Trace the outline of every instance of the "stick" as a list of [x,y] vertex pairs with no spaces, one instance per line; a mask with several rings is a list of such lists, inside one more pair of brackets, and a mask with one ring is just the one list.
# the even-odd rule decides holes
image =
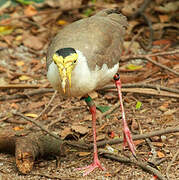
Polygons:
[[46,89],[48,88],[44,88],[40,89],[34,90],[24,94],[17,94],[9,96],[4,96],[0,97],[0,101],[9,100],[21,98],[28,98],[30,96],[34,96],[35,95],[47,93],[53,92],[55,91],[51,88]]
[[125,163],[131,163],[140,167],[144,170],[150,173],[151,174],[153,174],[157,176],[157,178],[159,178],[161,180],[165,180],[165,177],[156,169],[150,166],[149,165],[149,164],[143,162],[138,160],[132,159],[134,160],[124,157],[120,157],[104,150],[99,150],[100,153],[103,153],[103,156],[110,159]]
[[166,175],[168,180],[170,180],[169,173],[169,171],[172,165],[176,159],[179,154],[179,148],[178,150],[174,156],[173,157],[166,170]]
[[[122,88],[149,88],[157,90],[159,89],[162,90],[175,93],[179,94],[179,90],[177,89],[175,89],[163,86],[157,85],[148,84],[138,83],[134,83],[130,84],[123,84]],[[115,89],[115,86],[113,85],[108,85],[104,87],[103,86],[102,90],[111,89]]]

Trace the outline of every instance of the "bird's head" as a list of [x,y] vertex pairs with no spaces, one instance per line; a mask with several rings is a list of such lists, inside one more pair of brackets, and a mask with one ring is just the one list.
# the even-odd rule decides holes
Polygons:
[[71,74],[73,70],[75,67],[78,57],[78,55],[74,48],[63,48],[58,50],[53,54],[53,58],[52,56],[54,62],[57,66],[59,71],[59,75],[61,80],[61,84],[64,92],[65,94],[66,88],[66,81],[68,81],[69,85],[70,88],[71,86]]

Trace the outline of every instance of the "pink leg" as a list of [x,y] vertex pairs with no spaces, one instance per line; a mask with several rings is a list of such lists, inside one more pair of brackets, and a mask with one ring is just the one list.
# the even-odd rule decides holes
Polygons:
[[85,167],[79,168],[77,169],[80,170],[85,169],[85,171],[83,175],[84,176],[88,175],[91,172],[96,168],[100,168],[100,169],[104,170],[106,169],[102,167],[98,158],[97,150],[96,137],[96,107],[93,101],[90,96],[89,96],[85,98],[85,100],[90,109],[90,111],[92,115],[92,123],[93,133],[94,149],[93,157],[94,159],[92,164]]
[[133,155],[136,156],[135,151],[136,149],[134,143],[132,139],[131,133],[129,129],[126,121],[124,108],[123,105],[122,96],[121,87],[121,83],[119,74],[116,74],[114,77],[116,87],[118,91],[119,101],[120,99],[120,105],[122,113],[122,117],[123,125],[124,129],[123,127],[124,139],[124,147],[125,147],[127,143]]

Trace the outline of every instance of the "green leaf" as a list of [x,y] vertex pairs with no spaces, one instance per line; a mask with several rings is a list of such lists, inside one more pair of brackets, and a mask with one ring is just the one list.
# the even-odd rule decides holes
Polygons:
[[91,15],[92,15],[93,11],[93,10],[89,8],[84,11],[84,15],[88,17]]
[[0,26],[0,35],[7,35],[12,33],[14,29],[12,26]]
[[128,66],[127,64],[127,69],[133,70],[137,70],[142,68],[143,67],[139,65],[129,64]]
[[103,113],[109,110],[111,108],[108,106],[97,106],[97,109],[101,112]]
[[29,5],[35,3],[41,3],[45,1],[43,0],[15,0],[18,2],[24,5]]
[[141,108],[142,104],[140,101],[137,101],[136,105],[136,109],[139,110]]

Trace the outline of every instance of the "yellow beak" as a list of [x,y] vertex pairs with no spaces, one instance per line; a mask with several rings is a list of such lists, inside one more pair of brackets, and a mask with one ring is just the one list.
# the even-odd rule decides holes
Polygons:
[[60,77],[61,79],[61,83],[64,94],[66,91],[66,82],[68,79],[69,87],[70,89],[71,87],[71,76],[72,70],[73,70],[75,66],[74,64],[74,60],[76,60],[78,56],[75,52],[74,54],[68,55],[70,56],[65,57],[65,60],[63,57],[56,54],[53,55],[53,59],[58,68]]
[[66,82],[68,79],[70,89],[71,87],[71,76],[72,68],[68,67],[70,68],[65,68],[61,69],[59,66],[59,74],[61,78],[61,83],[64,94],[66,91]]

